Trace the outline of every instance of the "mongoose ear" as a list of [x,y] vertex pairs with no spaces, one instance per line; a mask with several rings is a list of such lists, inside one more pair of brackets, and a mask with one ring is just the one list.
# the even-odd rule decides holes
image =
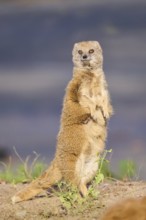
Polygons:
[[78,44],[79,43],[75,43],[73,47],[74,48],[76,48]]
[[99,46],[99,42],[97,41],[95,41],[93,42],[95,46]]
[[74,53],[77,47],[78,43],[75,43],[73,47],[72,54],[73,56],[74,54]]
[[99,50],[102,54],[102,49],[100,43],[98,41],[94,41],[96,48],[97,46]]

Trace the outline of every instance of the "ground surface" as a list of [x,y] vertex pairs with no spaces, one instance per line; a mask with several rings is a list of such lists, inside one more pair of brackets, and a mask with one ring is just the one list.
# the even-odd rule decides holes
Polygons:
[[69,210],[63,206],[60,200],[57,196],[48,197],[44,196],[20,203],[13,205],[10,200],[11,196],[15,194],[15,192],[22,188],[23,184],[14,185],[10,184],[0,183],[0,220],[22,220],[20,219],[27,220],[43,220],[47,219],[58,220],[81,220],[92,219],[90,220],[100,219],[101,216],[110,205],[114,203],[118,200],[129,197],[141,197],[146,195],[146,183],[142,182],[125,182],[115,181],[113,182],[105,182],[99,185],[96,190],[100,192],[96,199],[90,198],[82,206],[76,205]]

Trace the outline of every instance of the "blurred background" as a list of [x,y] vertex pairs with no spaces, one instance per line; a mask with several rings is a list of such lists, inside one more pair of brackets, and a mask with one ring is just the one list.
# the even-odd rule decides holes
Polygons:
[[58,132],[63,98],[66,86],[72,75],[72,58],[71,54],[73,45],[76,42],[84,40],[98,40],[102,46],[104,54],[104,69],[109,86],[112,102],[115,110],[115,114],[110,121],[107,145],[107,149],[113,149],[111,159],[110,157],[112,170],[117,172],[119,161],[127,159],[136,161],[138,169],[138,177],[142,179],[146,179],[146,10],[146,0],[125,0],[121,1],[113,0],[46,0],[20,0],[16,1],[2,0],[0,2],[0,160],[6,160],[9,155],[15,156],[13,145],[23,158],[35,151],[39,154],[41,159],[50,162],[54,155],[56,143],[56,137]]

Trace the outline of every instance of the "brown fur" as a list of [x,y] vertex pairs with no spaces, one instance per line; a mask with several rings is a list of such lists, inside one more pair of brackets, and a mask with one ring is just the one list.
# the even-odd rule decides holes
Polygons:
[[102,219],[103,220],[146,220],[146,197],[144,197],[140,199],[128,199],[117,204],[110,208],[106,213]]
[[[73,51],[73,59],[74,65],[73,76],[66,89],[66,93],[64,99],[61,120],[60,130],[58,135],[57,146],[55,157],[50,166],[43,175],[34,181],[24,189],[16,194],[12,199],[13,203],[21,201],[27,200],[53,185],[62,179],[62,178],[78,187],[79,190],[83,196],[87,196],[87,189],[86,185],[93,179],[98,169],[98,162],[100,153],[103,151],[107,133],[106,129],[107,121],[112,113],[112,107],[110,103],[110,99],[108,93],[104,73],[102,69],[102,51],[98,42],[92,41],[87,42],[82,42],[75,44]],[[83,55],[87,55],[87,59],[83,60]],[[92,48],[94,50],[93,54],[90,54]],[[79,54],[79,50],[82,50],[82,54]]]

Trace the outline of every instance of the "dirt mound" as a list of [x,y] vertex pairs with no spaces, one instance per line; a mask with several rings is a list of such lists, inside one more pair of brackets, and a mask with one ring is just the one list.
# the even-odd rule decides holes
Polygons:
[[141,197],[146,195],[146,183],[142,182],[126,182],[117,181],[113,182],[105,182],[99,185],[96,189],[100,194],[95,198],[90,198],[81,206],[75,206],[70,209],[67,209],[60,200],[60,198],[54,195],[50,197],[46,196],[41,196],[32,200],[12,205],[10,198],[20,189],[25,186],[22,184],[14,185],[10,184],[0,183],[0,220],[22,220],[20,219],[27,220],[44,220],[48,219],[57,220],[80,220],[84,219],[85,220],[89,219],[98,220],[107,208],[118,200],[130,197]]

